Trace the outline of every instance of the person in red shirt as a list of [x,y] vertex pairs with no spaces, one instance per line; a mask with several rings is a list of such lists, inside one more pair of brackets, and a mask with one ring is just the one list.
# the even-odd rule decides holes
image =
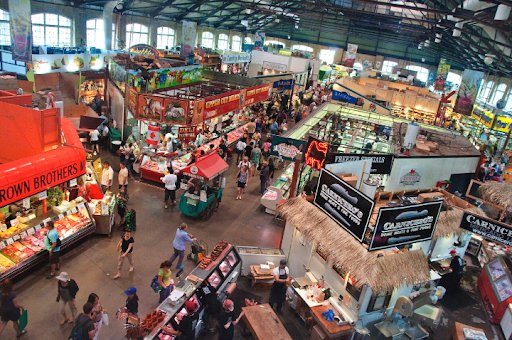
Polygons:
[[87,182],[85,185],[85,190],[81,190],[81,195],[85,200],[89,202],[93,199],[103,199],[103,195],[100,189],[97,184],[92,184],[91,182]]

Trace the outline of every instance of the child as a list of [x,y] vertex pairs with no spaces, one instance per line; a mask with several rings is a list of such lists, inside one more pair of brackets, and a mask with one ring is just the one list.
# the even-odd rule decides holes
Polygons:
[[138,312],[138,298],[137,293],[136,295],[137,289],[134,287],[130,287],[124,291],[125,295],[127,295],[127,297],[125,305],[127,312],[136,316],[137,316]]

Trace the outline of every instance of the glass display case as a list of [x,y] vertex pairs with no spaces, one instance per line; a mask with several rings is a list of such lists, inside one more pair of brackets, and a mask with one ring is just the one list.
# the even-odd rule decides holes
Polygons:
[[499,324],[509,304],[512,303],[512,259],[507,256],[497,256],[485,265],[478,279],[478,285],[481,296],[492,323]]
[[140,173],[142,178],[145,179],[156,182],[160,182],[160,178],[163,177],[168,165],[168,159],[161,156],[145,154],[142,159],[140,167]]

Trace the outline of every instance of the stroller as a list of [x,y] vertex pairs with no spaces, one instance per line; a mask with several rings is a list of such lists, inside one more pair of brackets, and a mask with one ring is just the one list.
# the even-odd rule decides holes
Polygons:
[[121,225],[122,229],[126,231],[136,231],[136,211],[133,209],[131,209],[126,215],[124,219],[124,221]]
[[197,241],[192,243],[191,246],[191,252],[192,253],[188,254],[187,259],[191,260],[196,264],[198,264],[208,252],[207,249],[207,245],[204,241],[200,240]]

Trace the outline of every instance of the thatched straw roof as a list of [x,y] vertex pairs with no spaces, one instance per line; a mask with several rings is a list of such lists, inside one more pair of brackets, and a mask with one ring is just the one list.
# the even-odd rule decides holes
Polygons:
[[469,232],[459,227],[461,222],[464,210],[477,214],[484,216],[486,216],[485,212],[482,209],[472,206],[463,210],[460,208],[452,208],[449,210],[441,211],[436,225],[436,229],[433,236],[434,239],[454,235],[460,235]]
[[484,200],[505,208],[506,209],[512,209],[512,185],[493,181],[489,181],[482,183],[478,189],[481,198]]
[[311,242],[318,245],[327,250],[326,255],[333,265],[339,266],[343,271],[348,272],[353,276],[358,287],[366,284],[376,291],[390,291],[403,285],[410,285],[428,281],[430,277],[428,261],[421,250],[405,252],[378,257],[376,252],[368,252],[366,247],[361,244],[322,211],[312,204],[300,197],[296,197],[287,201],[278,207],[278,211],[286,218],[288,222],[296,228]]

